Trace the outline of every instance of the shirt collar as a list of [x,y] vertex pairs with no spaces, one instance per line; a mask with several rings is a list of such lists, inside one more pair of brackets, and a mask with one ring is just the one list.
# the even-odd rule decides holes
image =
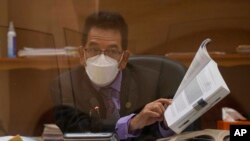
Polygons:
[[111,88],[116,90],[116,91],[120,92],[122,77],[122,71],[120,71],[117,76],[113,82],[110,86]]
[[[109,87],[119,92],[120,93],[121,86],[122,76],[122,71],[119,71],[119,72],[116,78],[115,79],[110,85],[109,85],[105,87]],[[92,83],[94,88],[98,91],[102,88]]]

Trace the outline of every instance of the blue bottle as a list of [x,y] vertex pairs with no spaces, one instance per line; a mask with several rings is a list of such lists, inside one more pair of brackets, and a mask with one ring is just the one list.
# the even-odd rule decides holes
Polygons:
[[9,27],[9,29],[7,34],[7,38],[8,42],[7,40],[8,50],[8,57],[11,58],[15,58],[16,56],[16,33],[14,27],[13,22],[10,22]]

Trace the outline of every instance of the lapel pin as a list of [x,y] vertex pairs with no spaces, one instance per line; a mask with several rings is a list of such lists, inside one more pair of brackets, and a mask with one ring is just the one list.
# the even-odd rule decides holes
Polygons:
[[132,104],[131,102],[127,102],[125,105],[125,106],[127,109],[131,108]]

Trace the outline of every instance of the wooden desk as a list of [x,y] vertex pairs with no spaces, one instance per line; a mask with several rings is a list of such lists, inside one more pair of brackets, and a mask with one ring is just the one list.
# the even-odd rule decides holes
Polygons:
[[[234,54],[210,54],[211,58],[215,60],[219,65],[220,66],[229,67],[241,65],[250,65],[250,54],[240,54],[236,53]],[[166,58],[167,57],[174,60],[181,62],[188,67],[191,63],[193,59],[195,54],[193,53],[172,53],[170,54],[166,54]]]
[[18,58],[0,58],[0,70],[4,70],[21,69],[25,69],[29,68],[34,69],[39,69],[43,70],[57,68],[67,68],[79,65],[79,58],[75,57],[59,56],[55,57],[36,57]]
[[[0,58],[0,70],[6,70],[17,69],[28,68],[39,69],[43,70],[57,68],[67,68],[75,66],[81,64],[79,63],[79,59],[80,58],[76,57],[58,56],[56,57],[37,57],[17,58]],[[224,66],[228,67],[240,65],[250,65],[250,54],[224,54],[226,55],[211,54],[211,56],[220,66]],[[177,53],[173,54],[169,54],[165,56],[169,58],[183,63],[184,65],[189,66],[194,57],[194,54],[190,53]]]

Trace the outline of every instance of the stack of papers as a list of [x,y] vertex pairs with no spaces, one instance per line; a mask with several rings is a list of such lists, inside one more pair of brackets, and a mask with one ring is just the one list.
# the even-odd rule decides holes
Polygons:
[[165,120],[167,124],[174,132],[178,133],[182,132],[185,128],[211,108],[229,94],[230,91],[225,82],[218,68],[217,64],[209,55],[206,48],[206,44],[212,40],[206,38],[201,44],[192,62],[181,83],[177,91],[174,96],[172,104],[166,109],[164,114]]
[[95,132],[97,133],[91,132],[83,132],[81,133],[65,133],[64,136],[64,141],[118,141],[118,140],[115,134],[111,132]]
[[0,137],[0,141],[42,141],[38,138],[27,137],[16,135],[18,136],[4,136]]
[[186,132],[181,134],[172,136],[170,137],[158,139],[157,141],[184,141],[188,140],[201,141],[229,141],[229,136],[230,138],[229,131],[230,130],[226,130],[210,129],[205,129],[203,130],[190,132]]
[[236,49],[237,52],[240,53],[250,53],[250,45],[239,45]]
[[64,141],[63,134],[58,126],[54,124],[45,124],[44,127],[45,125],[43,132],[42,137],[44,141],[53,141],[51,140],[56,141]]
[[78,53],[78,48],[74,47],[57,48],[34,48],[26,47],[22,50],[20,50],[18,51],[18,55],[19,57],[34,56],[56,56],[61,55],[72,56],[76,56]]

